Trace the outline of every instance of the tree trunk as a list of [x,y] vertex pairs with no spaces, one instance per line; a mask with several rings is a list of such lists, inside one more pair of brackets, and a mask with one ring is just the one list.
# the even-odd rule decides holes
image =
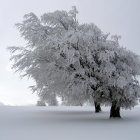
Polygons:
[[120,107],[117,106],[117,102],[115,101],[113,102],[112,103],[112,104],[110,112],[110,118],[121,118],[120,113]]
[[95,105],[95,112],[97,113],[101,112],[101,110],[100,103],[99,103],[95,101],[94,103]]

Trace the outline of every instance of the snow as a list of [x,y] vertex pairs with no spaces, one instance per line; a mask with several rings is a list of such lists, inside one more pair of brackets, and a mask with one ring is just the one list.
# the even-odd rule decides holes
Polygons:
[[122,110],[121,113],[123,119],[109,119],[109,108],[103,108],[103,112],[95,115],[93,107],[32,107],[20,107],[0,106],[0,140],[93,140],[130,140],[134,139],[135,140],[139,139],[140,121],[140,107],[136,107],[132,110]]

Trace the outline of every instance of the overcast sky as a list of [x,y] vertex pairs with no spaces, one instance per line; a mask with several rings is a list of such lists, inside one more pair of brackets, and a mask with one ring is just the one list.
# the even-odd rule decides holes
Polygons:
[[140,0],[0,0],[0,102],[11,105],[24,105],[35,104],[37,100],[37,96],[31,92],[28,88],[33,82],[26,79],[21,80],[18,74],[15,74],[11,71],[9,61],[9,54],[6,50],[7,46],[21,46],[25,44],[24,40],[20,37],[18,32],[14,25],[15,23],[23,21],[22,20],[23,15],[28,13],[33,12],[39,16],[43,14],[43,13],[52,12],[56,10],[70,10],[73,5],[75,5],[79,11],[78,18],[81,23],[88,23],[92,22],[96,24],[102,31],[106,33],[110,32],[112,34],[118,34],[122,36],[121,43],[123,46],[131,50],[140,55]]

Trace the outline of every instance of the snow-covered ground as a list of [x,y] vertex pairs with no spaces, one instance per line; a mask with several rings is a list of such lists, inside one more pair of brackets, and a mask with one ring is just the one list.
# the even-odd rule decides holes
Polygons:
[[122,110],[121,113],[123,119],[109,119],[109,108],[103,108],[103,112],[95,115],[93,107],[16,107],[0,106],[0,140],[137,140],[140,138],[139,134],[140,128],[140,107],[136,107],[132,110],[126,110],[128,111]]

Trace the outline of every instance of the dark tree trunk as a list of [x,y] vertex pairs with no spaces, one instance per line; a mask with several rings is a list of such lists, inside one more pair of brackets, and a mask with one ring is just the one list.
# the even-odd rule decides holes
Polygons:
[[110,118],[121,118],[120,113],[120,107],[117,106],[117,102],[115,101],[113,102],[112,103],[112,104],[110,112]]
[[100,103],[99,103],[95,101],[94,103],[95,105],[95,112],[97,113],[101,112],[101,110]]

